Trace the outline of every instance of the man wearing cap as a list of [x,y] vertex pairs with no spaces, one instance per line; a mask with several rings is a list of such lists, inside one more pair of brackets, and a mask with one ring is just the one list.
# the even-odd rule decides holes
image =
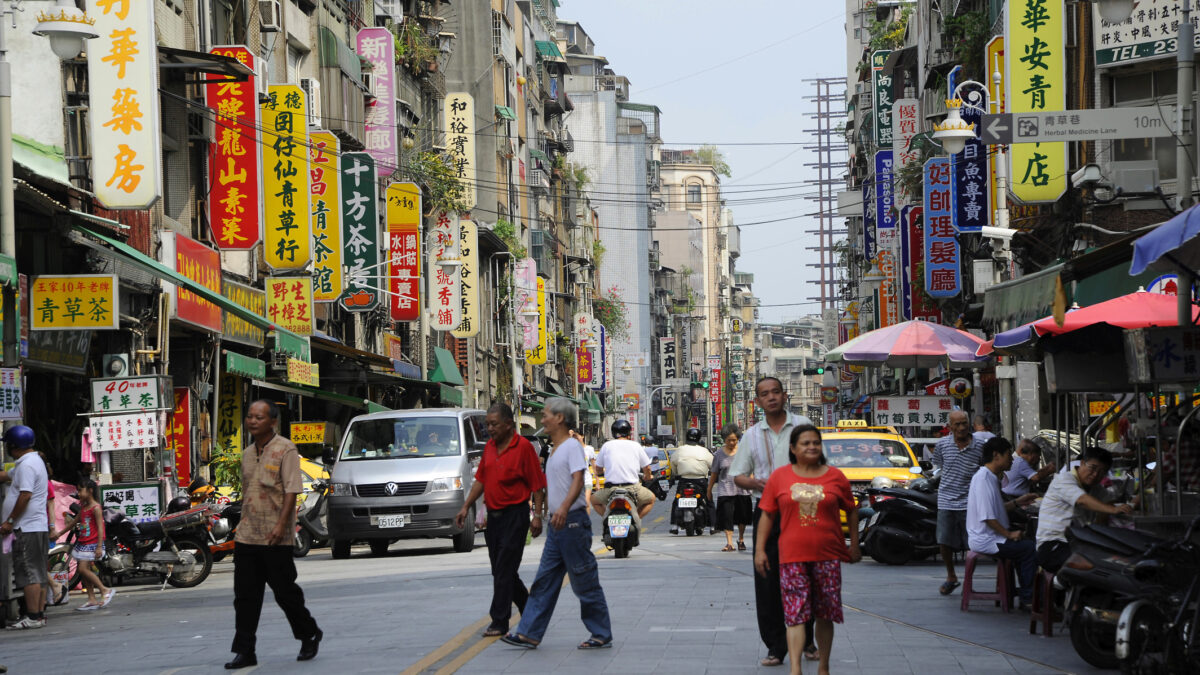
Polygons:
[[26,615],[7,629],[14,630],[43,628],[46,624],[44,613],[48,581],[47,568],[49,524],[47,510],[48,477],[45,464],[34,449],[35,435],[29,426],[17,425],[7,430],[3,437],[8,451],[16,460],[13,471],[4,473],[3,478],[12,480],[12,484],[6,495],[0,515],[0,540],[12,536],[12,554],[15,586],[23,587]]

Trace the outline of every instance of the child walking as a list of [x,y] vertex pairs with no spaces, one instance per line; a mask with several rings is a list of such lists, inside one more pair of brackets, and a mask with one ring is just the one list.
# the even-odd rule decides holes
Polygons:
[[[89,601],[76,611],[92,611],[108,605],[115,594],[115,589],[107,588],[101,582],[94,568],[94,561],[98,560],[104,555],[103,544],[105,537],[103,511],[98,499],[98,487],[94,480],[84,478],[77,487],[80,509],[78,514],[67,519],[64,525],[64,531],[73,527],[77,528],[77,539],[71,554],[78,562],[78,566]],[[101,599],[97,600],[97,590]]]

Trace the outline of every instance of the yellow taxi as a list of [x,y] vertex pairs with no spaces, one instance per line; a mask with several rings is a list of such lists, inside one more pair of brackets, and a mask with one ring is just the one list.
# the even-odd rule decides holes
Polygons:
[[[919,465],[915,454],[904,438],[893,427],[871,426],[864,420],[843,420],[838,422],[836,427],[821,427],[823,451],[829,465],[840,469],[849,479],[852,490],[859,498],[877,477],[885,477],[900,486],[916,476],[910,470]],[[843,531],[848,531],[844,512],[842,518]]]
[[[312,483],[318,479],[328,484],[330,477],[322,464],[301,456],[299,460],[302,483],[302,493],[298,495],[297,502],[302,504],[307,497],[312,491]],[[216,486],[217,500],[222,505],[240,497],[234,491],[231,485]]]

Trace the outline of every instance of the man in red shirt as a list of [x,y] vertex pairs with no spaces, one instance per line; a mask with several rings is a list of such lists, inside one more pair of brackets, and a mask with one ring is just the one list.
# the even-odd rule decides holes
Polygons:
[[[512,408],[505,403],[496,403],[489,408],[485,420],[489,437],[475,475],[475,480],[462,508],[456,516],[456,525],[461,528],[469,514],[469,510],[482,494],[488,514],[485,537],[492,569],[494,588],[490,612],[491,622],[483,636],[504,636],[508,632],[513,602],[523,613],[528,596],[528,590],[519,577],[518,570],[524,550],[527,530],[535,537],[541,533],[546,483],[537,453],[526,439],[515,432],[515,423]],[[534,514],[531,522],[529,504],[532,495],[534,504]]]

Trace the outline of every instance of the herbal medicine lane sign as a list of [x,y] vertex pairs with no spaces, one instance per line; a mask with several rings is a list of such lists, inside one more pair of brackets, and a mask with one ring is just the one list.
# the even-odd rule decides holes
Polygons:
[[985,144],[1016,144],[1052,141],[1086,141],[1174,136],[1177,123],[1175,106],[1143,106],[1135,107],[1050,111],[1017,114],[1013,113],[984,115],[981,124],[981,131]]
[[34,278],[31,287],[29,310],[32,330],[118,330],[119,304],[118,284],[116,275],[94,275],[38,276]]
[[[1010,3],[1010,10],[1007,14],[1007,44],[1012,57],[1005,59],[1008,68],[1007,87],[1007,104],[1012,113],[1030,113],[1063,110],[1066,106],[1064,4],[1061,0],[1026,0],[1020,3]],[[1014,145],[1011,151],[1011,189],[1013,197],[1024,203],[1056,202],[1066,189],[1067,163],[1065,143],[1040,142]]]

